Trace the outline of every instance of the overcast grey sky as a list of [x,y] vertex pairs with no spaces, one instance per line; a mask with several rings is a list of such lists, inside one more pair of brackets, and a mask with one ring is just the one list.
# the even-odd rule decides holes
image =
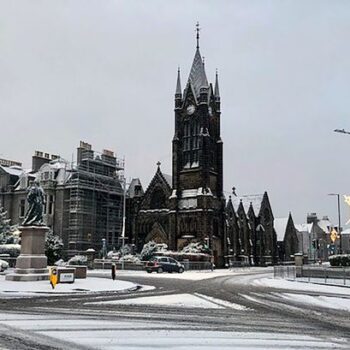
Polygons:
[[[350,145],[350,137],[332,132],[335,128],[350,129],[350,58],[350,1],[265,0],[249,1],[179,1],[55,0],[0,0],[0,157],[22,161],[29,168],[34,149],[61,155],[70,161],[80,139],[91,143],[96,150],[111,149],[127,159],[127,177],[140,177],[145,188],[156,170],[156,162],[160,159],[164,173],[171,173],[171,143],[174,121],[173,104],[177,67],[181,67],[182,83],[186,82],[195,51],[195,22],[199,20],[202,27],[200,45],[205,58],[208,79],[213,82],[216,67],[219,71],[222,106],[222,135],[224,143],[224,184],[227,191],[234,185],[239,195],[269,192],[275,217],[285,216],[291,211],[297,224],[303,222],[307,212],[316,212],[320,215],[328,214],[336,221],[336,199],[326,195],[331,191],[350,195],[348,153]],[[343,217],[350,217],[350,208],[343,205]]]

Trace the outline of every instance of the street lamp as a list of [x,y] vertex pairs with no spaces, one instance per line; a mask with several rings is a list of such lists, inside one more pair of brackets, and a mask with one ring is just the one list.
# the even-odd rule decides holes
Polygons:
[[124,258],[125,240],[125,234],[126,216],[126,189],[127,185],[126,181],[126,177],[124,175],[123,179],[124,181],[123,202],[123,218],[122,233],[121,237],[122,241],[122,270],[124,270]]
[[340,194],[336,193],[330,193],[329,196],[337,196],[337,200],[338,216],[338,231],[340,243],[339,246],[339,251],[341,255],[342,253],[342,245],[341,228],[341,224],[340,207]]

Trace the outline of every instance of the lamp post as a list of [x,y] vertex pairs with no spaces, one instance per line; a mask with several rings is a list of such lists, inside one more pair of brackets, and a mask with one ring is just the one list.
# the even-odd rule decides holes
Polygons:
[[330,193],[329,196],[337,196],[337,200],[338,216],[338,233],[340,242],[339,247],[339,253],[342,254],[342,245],[341,228],[340,203],[340,194],[338,193]]
[[126,216],[126,189],[127,185],[126,181],[126,177],[124,175],[123,181],[124,179],[124,183],[123,202],[123,222],[121,240],[122,238],[122,270],[124,270],[124,257],[125,239],[125,234]]

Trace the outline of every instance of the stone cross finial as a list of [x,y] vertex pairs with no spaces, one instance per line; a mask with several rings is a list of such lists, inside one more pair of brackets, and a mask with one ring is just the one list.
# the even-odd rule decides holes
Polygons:
[[196,25],[196,29],[197,35],[196,34],[197,43],[197,50],[199,47],[199,36],[200,28],[199,23],[198,21]]

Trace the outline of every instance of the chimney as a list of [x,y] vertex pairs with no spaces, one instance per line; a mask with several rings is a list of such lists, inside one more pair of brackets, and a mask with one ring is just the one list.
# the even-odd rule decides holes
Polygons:
[[35,173],[38,171],[43,164],[51,162],[50,161],[50,157],[48,153],[44,153],[40,151],[35,151],[34,155],[32,157],[32,172]]

